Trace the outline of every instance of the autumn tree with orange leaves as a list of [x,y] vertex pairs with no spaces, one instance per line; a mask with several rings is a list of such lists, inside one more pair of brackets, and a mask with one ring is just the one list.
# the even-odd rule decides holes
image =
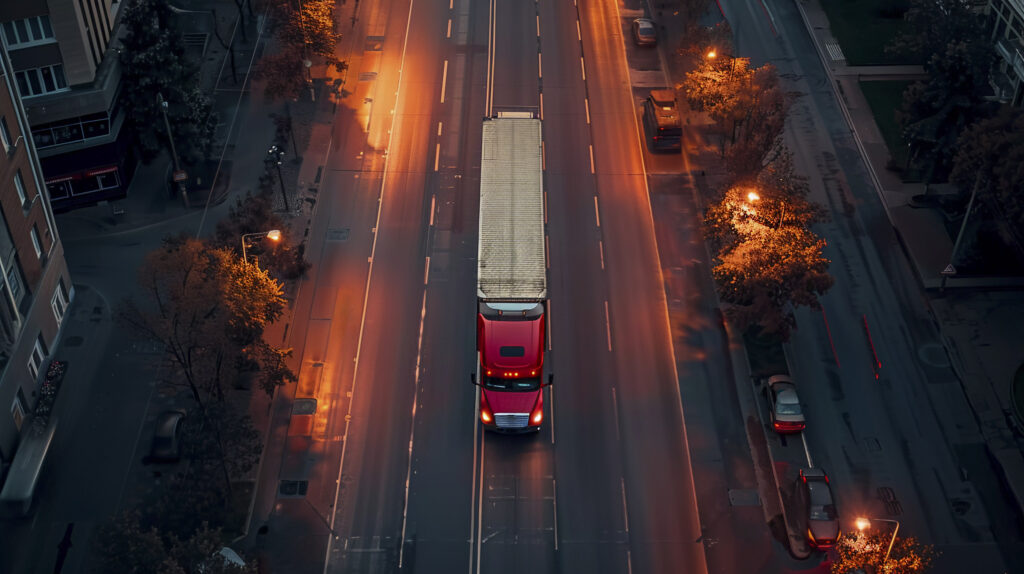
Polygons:
[[857,572],[863,572],[867,574],[922,574],[930,568],[937,554],[931,545],[923,544],[910,535],[897,537],[886,560],[886,554],[892,535],[884,530],[869,530],[857,530],[842,533],[836,545],[837,559],[832,563],[831,574],[851,574]]

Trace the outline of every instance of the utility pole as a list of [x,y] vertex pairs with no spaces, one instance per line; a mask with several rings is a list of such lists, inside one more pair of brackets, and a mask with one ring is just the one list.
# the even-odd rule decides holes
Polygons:
[[179,159],[176,150],[167,114],[168,104],[163,98],[161,93],[157,93],[157,102],[160,107],[164,120],[166,131],[172,154],[175,170],[173,176],[173,180],[178,183],[183,202],[186,208],[190,207],[186,189],[187,173],[180,169]]
[[974,184],[967,208],[962,221],[961,226],[953,246],[950,258],[950,262],[947,266],[941,273],[942,277],[940,285],[940,293],[944,291],[948,277],[956,274],[955,265],[958,251],[967,225],[968,219],[971,213],[976,196],[980,186],[982,175],[985,170],[979,170]]

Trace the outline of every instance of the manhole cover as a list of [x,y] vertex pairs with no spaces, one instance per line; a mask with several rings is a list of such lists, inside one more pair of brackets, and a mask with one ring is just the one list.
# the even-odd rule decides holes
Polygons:
[[730,489],[728,493],[731,506],[760,506],[761,503],[757,491],[753,489]]

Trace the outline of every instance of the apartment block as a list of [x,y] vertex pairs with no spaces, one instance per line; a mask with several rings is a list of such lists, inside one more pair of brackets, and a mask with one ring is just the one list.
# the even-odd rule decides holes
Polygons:
[[1001,100],[1010,102],[1014,106],[1024,105],[1024,0],[989,0],[988,11],[992,25],[992,40],[999,59],[993,71],[991,79],[997,95]]
[[0,45],[0,277],[0,406],[0,468],[9,463],[17,446],[28,416],[35,404],[40,381],[58,337],[61,325],[74,294],[49,201],[47,190],[24,107],[17,94],[17,74],[5,49]]
[[137,164],[128,129],[124,129],[125,115],[119,105],[121,70],[116,39],[117,17],[126,0],[19,0],[15,2],[0,2],[0,35],[14,69],[13,79],[22,99],[54,210],[58,212],[124,196]]

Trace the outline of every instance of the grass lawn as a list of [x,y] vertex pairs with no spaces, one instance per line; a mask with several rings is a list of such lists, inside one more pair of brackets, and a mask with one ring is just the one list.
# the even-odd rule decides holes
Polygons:
[[908,62],[904,57],[887,54],[884,49],[904,24],[903,15],[909,4],[907,0],[822,0],[821,4],[827,15],[832,33],[838,41],[849,64],[853,65],[914,64],[918,62]]
[[861,90],[869,104],[876,123],[882,135],[889,150],[893,163],[901,168],[906,165],[908,150],[907,145],[902,136],[901,130],[895,118],[895,112],[902,107],[902,94],[912,82],[906,81],[863,81],[859,83]]

